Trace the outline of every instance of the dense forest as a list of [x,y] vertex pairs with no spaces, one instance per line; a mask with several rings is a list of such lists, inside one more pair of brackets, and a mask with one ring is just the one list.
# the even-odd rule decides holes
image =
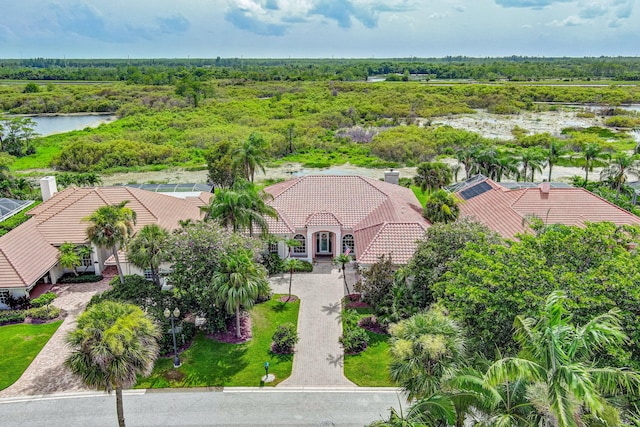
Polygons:
[[482,81],[506,80],[511,81],[531,81],[557,79],[639,81],[640,77],[640,59],[623,57],[577,58],[541,58],[514,56],[503,58],[447,57],[443,58],[339,59],[255,59],[233,58],[197,59],[62,59],[44,58],[0,60],[0,79],[59,81],[125,81],[130,83],[160,85],[171,84],[189,74],[200,80],[215,79],[243,79],[255,81],[352,81],[365,80],[371,76],[406,74],[421,80],[444,79],[464,79]]

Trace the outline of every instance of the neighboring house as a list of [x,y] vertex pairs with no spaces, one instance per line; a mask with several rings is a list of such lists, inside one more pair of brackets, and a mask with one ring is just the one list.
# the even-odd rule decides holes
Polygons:
[[[198,197],[179,198],[168,195],[123,186],[111,187],[78,188],[73,186],[57,193],[55,177],[45,177],[41,181],[44,202],[27,213],[31,218],[15,229],[0,238],[0,304],[6,303],[9,293],[16,297],[27,295],[39,283],[55,283],[66,272],[58,266],[58,247],[66,241],[79,245],[89,245],[86,230],[90,224],[82,220],[102,206],[116,204],[125,200],[129,200],[128,206],[137,213],[136,231],[148,224],[156,223],[169,230],[178,229],[180,220],[192,219],[196,220],[201,219],[200,207],[207,204],[212,194],[207,192],[200,192]],[[104,269],[106,259],[111,255],[106,248],[92,247],[94,252],[84,260],[80,270],[94,271],[97,275]],[[132,266],[127,265],[124,272],[133,272]]]
[[[346,251],[361,264],[368,265],[375,263],[381,255],[390,255],[395,264],[406,264],[415,251],[418,239],[422,238],[430,223],[423,218],[421,205],[411,190],[397,185],[398,172],[387,172],[384,177],[387,182],[359,176],[333,176],[327,175],[307,176],[276,184],[264,189],[274,198],[267,202],[278,212],[278,220],[267,218],[270,233],[279,237],[297,240],[300,245],[292,248],[292,256],[312,262],[323,258],[330,259]],[[288,250],[283,241],[270,247],[271,251],[285,258]]]
[[513,238],[516,234],[530,231],[527,222],[528,217],[535,216],[547,224],[562,224],[572,226],[582,226],[587,222],[598,222],[607,221],[620,225],[640,225],[640,218],[581,187],[573,187],[567,184],[543,182],[539,184],[527,183],[497,183],[481,175],[478,175],[448,188],[462,200],[460,204],[460,216],[474,218],[506,238]]

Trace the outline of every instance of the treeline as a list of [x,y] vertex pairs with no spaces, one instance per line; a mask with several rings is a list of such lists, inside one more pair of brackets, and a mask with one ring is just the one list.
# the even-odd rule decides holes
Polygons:
[[631,57],[569,58],[542,58],[514,56],[505,58],[474,58],[468,57],[365,59],[254,59],[234,58],[116,59],[62,59],[58,58],[0,59],[0,79],[60,81],[124,81],[133,83],[162,85],[171,84],[189,74],[205,79],[244,79],[254,81],[325,81],[330,80],[349,81],[366,80],[368,76],[403,74],[419,75],[421,79],[469,79],[483,81],[505,80],[516,81],[533,81],[545,79],[609,79],[621,81],[640,81],[640,58]]

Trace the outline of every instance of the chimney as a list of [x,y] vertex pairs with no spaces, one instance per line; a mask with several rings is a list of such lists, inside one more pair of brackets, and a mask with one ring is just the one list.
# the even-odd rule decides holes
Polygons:
[[40,183],[42,198],[44,202],[51,198],[54,194],[58,192],[57,187],[56,180],[55,176],[47,176],[40,179]]
[[399,172],[397,171],[393,171],[393,169],[389,170],[391,171],[385,171],[384,174],[384,181],[388,183],[398,185],[399,183]]
[[551,183],[546,181],[544,182],[542,182],[539,186],[540,192],[543,194],[549,194],[551,186]]

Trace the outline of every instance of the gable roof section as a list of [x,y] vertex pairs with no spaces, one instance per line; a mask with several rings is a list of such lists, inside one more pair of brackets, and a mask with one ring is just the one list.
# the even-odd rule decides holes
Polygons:
[[372,264],[376,263],[381,255],[390,255],[394,264],[407,264],[417,249],[418,242],[424,235],[427,228],[425,225],[418,223],[384,223],[355,231],[356,246],[366,248],[358,254],[358,262],[365,264]]
[[305,224],[306,227],[313,226],[342,226],[342,222],[336,217],[336,215],[330,212],[318,212],[311,214]]
[[[585,222],[595,222],[608,221],[620,225],[640,225],[640,218],[582,188],[550,186],[549,191],[544,193],[540,188],[522,188],[514,190],[505,189],[490,179],[486,178],[479,182],[489,184],[492,188],[467,200],[460,204],[461,215],[465,217],[472,217],[507,238],[513,238],[516,234],[526,232],[528,228],[524,221],[527,216],[534,215],[542,220],[547,224],[560,224],[578,226],[583,226]],[[465,191],[474,187],[465,187]]]
[[33,219],[29,219],[18,227],[0,238],[0,287],[5,288],[21,288],[32,284],[57,263],[58,257],[58,250],[48,243],[36,228],[37,224]]
[[0,238],[0,287],[5,288],[30,286],[57,263],[58,253],[56,247],[65,242],[83,244],[87,242],[86,231],[88,224],[81,220],[102,206],[116,204],[128,199],[127,206],[134,210],[137,216],[136,231],[148,224],[155,223],[170,230],[178,228],[180,219],[201,219],[200,207],[207,202],[212,194],[203,194],[188,200],[138,189],[123,187],[77,188],[73,187],[57,193],[50,199],[28,212],[32,218]]
[[189,218],[194,219],[201,219],[200,206],[204,206],[206,197],[191,198],[188,200],[129,187],[118,186],[119,187],[86,188],[73,187],[56,194],[50,199],[29,212],[37,224],[38,230],[51,245],[59,245],[66,241],[81,244],[86,242],[86,229],[88,224],[82,220],[101,206],[117,204],[125,200],[129,201],[127,206],[136,212],[137,218],[135,229],[137,231],[145,225],[155,223],[169,230],[178,228],[180,220]]

